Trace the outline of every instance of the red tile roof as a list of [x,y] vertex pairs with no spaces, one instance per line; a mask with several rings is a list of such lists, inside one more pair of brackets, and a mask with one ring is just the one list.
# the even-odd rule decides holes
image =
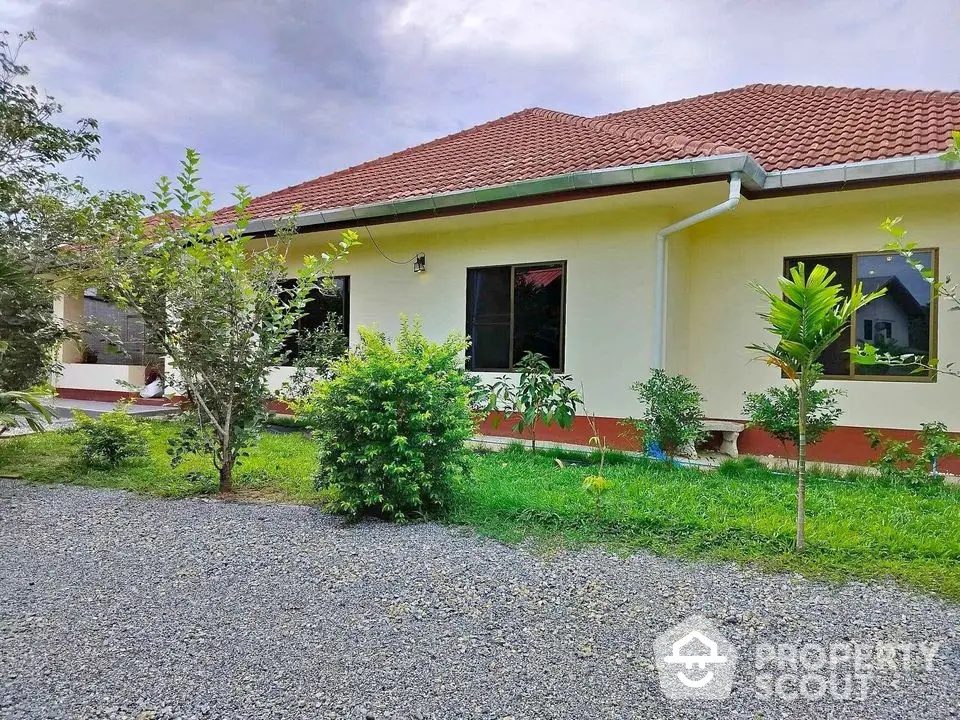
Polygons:
[[[278,217],[299,204],[302,213],[509,183],[578,171],[738,152],[749,152],[767,171],[931,153],[945,148],[950,130],[960,128],[960,92],[923,92],[773,85],[752,85],[741,88],[592,118],[533,108],[254,199],[249,208],[254,218]],[[218,222],[230,221],[233,210],[224,207],[216,216]]]
[[[684,136],[619,125],[611,121],[582,117],[539,108],[530,108],[466,130],[254,199],[249,209],[253,218],[274,217],[288,212],[299,203],[302,212],[336,208],[509,183],[578,171],[734,152],[734,148],[718,143],[708,143]],[[231,210],[224,208],[217,216],[217,221],[228,221]]]
[[725,142],[749,153],[768,171],[934,153],[945,149],[952,129],[960,129],[960,92],[933,92],[780,85],[752,85],[741,88],[607,115],[603,119],[622,124],[693,136],[709,142]]

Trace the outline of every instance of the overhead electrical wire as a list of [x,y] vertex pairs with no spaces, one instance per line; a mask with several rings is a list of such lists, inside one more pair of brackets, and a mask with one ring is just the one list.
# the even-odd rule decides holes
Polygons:
[[415,261],[422,253],[417,253],[406,261],[399,261],[388,256],[380,247],[374,238],[368,226],[365,225],[364,228],[372,244],[383,258],[394,264],[401,265],[406,265]]

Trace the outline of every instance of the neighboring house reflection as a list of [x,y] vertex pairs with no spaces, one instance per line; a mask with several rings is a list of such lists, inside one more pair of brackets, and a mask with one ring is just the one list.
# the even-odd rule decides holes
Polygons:
[[925,355],[929,352],[929,298],[924,304],[912,294],[898,276],[873,276],[862,279],[864,293],[869,293],[885,288],[886,294],[859,311],[857,315],[857,342],[866,342],[885,349],[894,349],[898,352]]

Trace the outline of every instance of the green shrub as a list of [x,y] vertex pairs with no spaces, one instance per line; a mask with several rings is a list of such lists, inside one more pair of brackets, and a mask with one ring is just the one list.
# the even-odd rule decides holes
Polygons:
[[946,425],[941,422],[930,422],[921,424],[921,429],[917,434],[917,440],[921,447],[919,454],[914,452],[909,442],[897,440],[883,435],[878,430],[870,429],[865,431],[872,448],[880,449],[881,453],[878,459],[870,463],[884,479],[893,482],[919,485],[943,482],[943,477],[939,470],[938,465],[940,459],[949,456],[960,456],[960,442],[950,437]]
[[[788,441],[797,446],[799,442],[799,390],[795,383],[785,386],[776,386],[759,393],[746,393],[743,413],[748,416],[750,425],[763,429],[786,446]],[[806,428],[806,441],[808,445],[818,443],[826,432],[834,427],[842,412],[837,399],[846,393],[836,388],[817,388],[814,384],[819,378],[819,371],[809,385],[806,406],[807,423]]]
[[630,386],[645,406],[645,414],[641,419],[629,418],[625,422],[643,435],[643,441],[648,448],[654,442],[670,457],[689,444],[694,444],[704,437],[703,414],[701,408],[703,398],[695,384],[683,375],[671,376],[661,369],[654,369],[649,379],[644,382],[637,381]]
[[147,439],[140,422],[129,415],[125,406],[119,405],[115,410],[104,413],[98,418],[94,419],[78,411],[72,412],[75,423],[73,431],[79,442],[80,459],[85,465],[112,468],[116,468],[131,459],[145,454]]
[[464,446],[473,433],[473,420],[469,406],[469,389],[462,366],[462,354],[468,344],[464,336],[452,333],[444,343],[432,343],[423,334],[418,321],[411,325],[403,317],[401,330],[393,347],[383,335],[367,328],[360,328],[361,347],[331,364],[331,377],[318,382],[310,396],[296,404],[299,416],[306,417],[320,443],[320,468],[315,480],[315,489],[331,491],[334,509],[355,516],[367,512],[398,521],[442,511],[447,503],[455,476],[466,471],[470,453]]

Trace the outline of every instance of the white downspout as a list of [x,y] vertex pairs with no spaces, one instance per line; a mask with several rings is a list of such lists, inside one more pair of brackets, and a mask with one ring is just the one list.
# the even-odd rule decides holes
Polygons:
[[728,200],[660,229],[656,235],[656,274],[655,285],[653,369],[664,369],[666,356],[667,281],[667,236],[735,208],[740,201],[741,175],[738,171],[731,174]]

